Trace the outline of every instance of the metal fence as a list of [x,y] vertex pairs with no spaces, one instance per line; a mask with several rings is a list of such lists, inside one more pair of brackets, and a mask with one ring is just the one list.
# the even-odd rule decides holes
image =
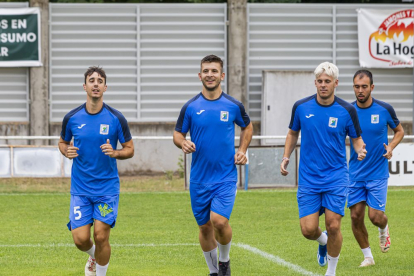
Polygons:
[[106,102],[123,113],[129,122],[158,121],[175,121],[182,105],[200,91],[200,83],[197,76],[201,58],[209,54],[216,54],[226,61],[226,4],[60,4],[50,3],[50,117],[52,122],[59,122],[68,111],[84,102],[85,96],[82,88],[83,74],[88,66],[95,65],[103,66],[107,73],[108,89],[105,95]]

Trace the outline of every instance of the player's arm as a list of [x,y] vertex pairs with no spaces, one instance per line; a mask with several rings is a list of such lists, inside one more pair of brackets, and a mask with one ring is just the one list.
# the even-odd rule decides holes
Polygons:
[[58,145],[59,149],[62,154],[63,155],[69,159],[72,159],[77,157],[78,155],[77,150],[79,150],[79,148],[73,146],[73,142],[68,142],[60,138]]
[[194,143],[190,141],[186,140],[186,135],[187,134],[176,131],[174,131],[173,137],[173,141],[176,146],[181,149],[184,153],[188,154],[196,151],[196,147]]
[[241,127],[240,140],[240,142],[238,150],[235,155],[235,164],[238,165],[244,165],[247,163],[247,159],[246,152],[249,145],[252,139],[253,133],[253,126],[251,122],[245,127]]
[[127,142],[121,143],[122,149],[116,150],[113,149],[109,139],[107,139],[107,143],[100,146],[103,153],[106,155],[110,156],[111,158],[115,158],[121,160],[132,158],[134,155],[134,147],[132,139]]
[[289,175],[288,174],[287,167],[289,163],[289,159],[291,154],[296,146],[298,139],[300,131],[295,131],[291,129],[290,129],[287,135],[285,143],[284,152],[281,165],[280,166],[280,171],[283,176]]
[[367,152],[365,148],[366,145],[363,140],[361,136],[360,136],[356,138],[351,138],[353,145],[353,147],[355,151],[358,155],[358,158],[357,158],[359,161],[363,160],[366,156]]
[[393,129],[394,133],[394,136],[391,142],[387,145],[384,142],[384,147],[387,152],[383,155],[385,158],[390,159],[392,158],[392,152],[397,145],[401,142],[404,136],[404,130],[400,123],[396,128]]

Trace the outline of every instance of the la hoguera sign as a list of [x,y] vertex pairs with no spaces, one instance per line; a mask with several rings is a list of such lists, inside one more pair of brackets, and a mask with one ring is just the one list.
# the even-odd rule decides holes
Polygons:
[[40,27],[40,8],[20,8],[18,9],[0,9],[0,67],[23,67],[42,66],[41,61]]

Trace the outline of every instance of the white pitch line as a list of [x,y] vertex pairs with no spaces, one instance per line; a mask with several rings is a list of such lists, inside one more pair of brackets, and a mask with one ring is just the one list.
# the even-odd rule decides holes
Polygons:
[[315,276],[319,276],[319,274],[316,274],[312,272],[306,270],[299,266],[286,261],[279,257],[268,253],[263,251],[259,249],[246,244],[240,243],[235,243],[234,245],[241,248],[251,252],[280,265],[288,268],[303,275]]

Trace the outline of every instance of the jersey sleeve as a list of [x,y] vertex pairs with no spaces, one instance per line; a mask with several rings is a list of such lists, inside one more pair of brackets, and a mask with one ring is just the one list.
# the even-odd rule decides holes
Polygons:
[[128,124],[126,118],[122,115],[120,113],[120,116],[117,116],[119,122],[117,128],[118,139],[121,144],[127,142],[131,140],[132,138]]
[[352,138],[357,138],[361,136],[362,130],[361,130],[359,121],[356,109],[354,108],[356,107],[350,106],[352,107],[348,109],[349,116],[350,115],[347,121],[346,130],[347,135]]
[[237,103],[239,112],[236,112],[236,116],[235,121],[236,124],[241,127],[245,127],[249,125],[250,123],[250,119],[242,103]]
[[184,105],[181,110],[178,118],[177,121],[175,129],[177,132],[186,133],[188,132],[190,128],[191,122],[190,110],[188,109],[188,105]]
[[390,105],[386,108],[388,112],[389,117],[388,115],[387,118],[387,124],[388,124],[390,128],[395,129],[400,123],[400,122],[397,117],[394,108]]
[[70,116],[66,115],[63,120],[62,124],[62,128],[60,136],[64,141],[69,142],[71,141],[73,135],[71,130],[70,123]]
[[291,120],[289,126],[290,129],[294,131],[299,131],[301,128],[299,113],[298,108],[298,103],[295,103],[295,104],[292,109]]

